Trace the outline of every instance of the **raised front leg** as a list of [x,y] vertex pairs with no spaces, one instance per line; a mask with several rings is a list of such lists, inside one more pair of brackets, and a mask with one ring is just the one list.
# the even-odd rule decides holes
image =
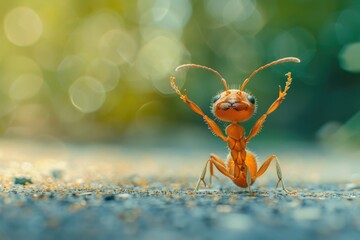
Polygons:
[[182,94],[174,82],[175,78],[171,76],[170,78],[170,82],[172,87],[175,91],[180,97],[193,111],[202,116],[205,121],[208,125],[210,129],[213,133],[219,137],[224,141],[227,142],[227,137],[223,134],[221,130],[218,126],[214,121],[204,114],[200,107],[198,106],[187,97],[186,91],[185,89],[184,94]]
[[295,194],[298,192],[296,191],[288,191],[285,186],[284,179],[283,181],[282,173],[279,161],[275,155],[273,155],[267,159],[262,165],[259,169],[256,175],[257,178],[264,174],[265,172],[268,168],[271,162],[274,160],[276,161],[276,170],[278,178],[278,183],[277,181],[276,187],[278,187],[278,185],[281,181],[282,188],[285,193],[290,194]]
[[247,142],[249,142],[251,138],[258,134],[262,127],[262,126],[266,119],[268,115],[275,111],[279,106],[283,100],[284,100],[288,90],[289,90],[292,81],[291,74],[290,72],[286,74],[287,78],[288,76],[287,81],[283,92],[280,85],[279,90],[279,95],[278,97],[269,108],[266,113],[261,116],[257,121],[251,130],[248,137],[246,139]]

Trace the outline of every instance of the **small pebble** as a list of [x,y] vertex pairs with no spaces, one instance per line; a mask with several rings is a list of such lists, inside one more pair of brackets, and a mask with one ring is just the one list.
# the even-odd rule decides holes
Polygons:
[[106,201],[110,201],[115,200],[115,195],[113,194],[108,194],[106,195],[102,198]]
[[33,183],[31,179],[30,178],[22,177],[16,177],[15,179],[14,177],[14,182],[15,184],[24,185],[31,184]]
[[132,196],[130,194],[126,193],[120,193],[122,194],[118,194],[119,199],[121,199],[125,200],[130,198]]
[[72,195],[77,196],[85,196],[92,195],[92,192],[78,192],[80,193],[75,193]]
[[58,169],[55,169],[51,171],[51,174],[54,179],[62,179],[64,173],[63,171]]

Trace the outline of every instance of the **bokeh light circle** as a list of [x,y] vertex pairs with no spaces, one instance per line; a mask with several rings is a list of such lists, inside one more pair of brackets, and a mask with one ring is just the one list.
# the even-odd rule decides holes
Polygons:
[[68,87],[72,84],[75,79],[79,78],[84,75],[84,69],[86,66],[86,61],[82,56],[78,55],[68,55],[62,60],[57,69],[57,76],[59,81],[64,88],[68,89]]
[[119,29],[113,29],[103,34],[99,41],[99,49],[100,53],[103,57],[108,59],[117,64],[132,63],[136,53],[137,49],[137,45],[134,40],[132,36],[126,32]]
[[89,113],[97,111],[103,104],[105,102],[106,96],[105,90],[101,82],[94,78],[87,76],[82,76],[74,82],[71,86],[69,90],[69,94],[72,104],[79,110],[84,113]]
[[276,59],[281,58],[281,57],[290,55],[293,56],[299,56],[299,49],[300,49],[298,40],[295,37],[292,33],[287,31],[287,32],[283,31],[278,34],[271,43],[270,47],[271,55],[274,55],[275,60]]
[[100,81],[106,91],[110,91],[114,89],[117,85],[119,81],[120,75],[120,71],[118,66],[112,62],[108,60],[104,59],[96,59],[91,62],[88,67],[86,73],[86,75],[91,76]]
[[27,57],[21,56],[10,56],[1,66],[2,69],[0,74],[2,79],[1,83],[0,81],[1,86],[0,90],[2,91],[12,99],[15,100],[21,100],[29,98],[35,95],[40,89],[43,83],[43,78],[42,71],[38,64],[31,59]]
[[189,20],[192,14],[192,7],[191,3],[187,0],[174,0],[170,1],[164,0],[151,1],[145,0],[138,0],[138,11],[141,17],[140,20],[140,31],[149,28],[159,28],[165,30],[170,31],[175,34],[181,33],[185,25]]
[[37,94],[41,88],[43,83],[43,80],[41,76],[34,74],[24,74],[22,75],[21,75],[17,78],[15,80],[12,84],[9,90],[9,94],[12,99],[17,100],[22,100],[30,98]]
[[155,88],[159,91],[164,94],[171,94],[174,92],[169,83],[169,82],[164,80],[164,78],[168,78],[169,75],[173,73],[176,66],[179,65],[180,61],[182,58],[185,50],[181,43],[175,38],[168,34],[159,34],[148,41],[142,48],[139,53],[136,66],[141,75],[146,78],[152,81]]
[[213,18],[217,19],[222,22],[222,24],[226,25],[233,22],[243,21],[249,18],[254,12],[256,8],[253,2],[249,0],[233,0],[227,1],[225,5],[224,2],[216,0],[210,0],[205,2],[205,7],[208,12]]
[[345,46],[339,54],[340,62],[341,67],[346,70],[350,72],[355,72],[359,73],[360,71],[360,42],[356,42]]
[[28,46],[33,44],[38,41],[41,36],[43,32],[43,25],[41,20],[39,16],[33,9],[26,7],[19,7],[10,11],[6,16],[4,20],[4,28],[6,36],[10,42],[18,46]]

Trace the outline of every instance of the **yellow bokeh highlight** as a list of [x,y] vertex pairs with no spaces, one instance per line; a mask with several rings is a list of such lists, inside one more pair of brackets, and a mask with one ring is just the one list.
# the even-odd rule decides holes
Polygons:
[[164,78],[168,78],[169,75],[173,73],[176,66],[180,64],[182,58],[185,53],[185,49],[181,43],[175,38],[169,34],[161,33],[162,34],[157,34],[146,43],[142,48],[139,53],[137,60],[137,70],[146,78],[152,81],[155,88],[159,91],[164,94],[169,94],[173,92],[168,81],[165,81]]
[[117,65],[114,63],[108,60],[104,59],[95,59],[88,65],[86,73],[89,76],[91,76],[101,82],[105,90],[106,91],[110,91],[114,89],[117,85],[119,81],[120,77],[120,71]]
[[88,113],[96,111],[102,106],[105,101],[106,97],[105,90],[101,82],[94,78],[87,76],[83,76],[76,80],[72,85],[69,90],[70,98],[74,106],[79,110],[84,113]]
[[30,98],[36,95],[40,90],[42,86],[43,82],[43,80],[41,76],[34,74],[25,74],[21,75],[17,78],[15,80],[12,84],[9,90],[9,94],[12,99],[17,100],[22,100]]
[[108,59],[118,64],[131,63],[133,62],[135,55],[137,51],[137,45],[132,36],[126,32],[120,29],[112,29],[101,36],[99,43],[99,49],[100,53],[103,57]]
[[6,36],[10,42],[18,46],[29,46],[37,42],[41,36],[43,32],[43,25],[41,20],[39,16],[33,9],[26,7],[18,7],[9,12],[6,16],[4,22],[4,28]]

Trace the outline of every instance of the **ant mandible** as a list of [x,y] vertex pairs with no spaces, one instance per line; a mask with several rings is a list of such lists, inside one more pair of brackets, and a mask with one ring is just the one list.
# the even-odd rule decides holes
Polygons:
[[266,112],[258,119],[246,138],[244,128],[237,123],[249,120],[253,115],[256,109],[255,98],[243,90],[247,83],[261,70],[280,63],[291,62],[299,63],[300,59],[293,57],[286,57],[267,64],[254,71],[243,83],[239,89],[229,89],[225,80],[217,71],[205,66],[193,64],[187,64],[179,66],[175,70],[177,71],[190,68],[201,68],[212,72],[218,76],[226,90],[215,96],[212,101],[212,112],[217,119],[231,123],[226,128],[226,135],[224,135],[220,128],[214,121],[204,114],[200,107],[190,100],[187,95],[185,90],[183,94],[179,90],[174,81],[175,77],[171,76],[170,81],[172,87],[184,102],[196,113],[202,116],[212,132],[226,142],[230,151],[227,158],[227,164],[217,156],[215,154],[211,154],[204,167],[195,188],[197,192],[202,181],[206,187],[205,177],[208,164],[210,164],[209,168],[210,172],[210,186],[214,175],[214,166],[223,174],[234,182],[238,187],[248,188],[250,195],[253,195],[250,187],[255,181],[259,177],[267,170],[272,161],[276,161],[276,170],[278,178],[276,188],[281,183],[283,191],[288,194],[295,194],[297,191],[288,191],[285,186],[279,162],[274,154],[266,160],[258,170],[257,166],[257,162],[254,154],[246,149],[246,145],[252,138],[258,134],[262,126],[268,115],[275,111],[284,99],[290,86],[292,80],[290,71],[286,74],[287,80],[283,91],[279,86],[279,95]]

